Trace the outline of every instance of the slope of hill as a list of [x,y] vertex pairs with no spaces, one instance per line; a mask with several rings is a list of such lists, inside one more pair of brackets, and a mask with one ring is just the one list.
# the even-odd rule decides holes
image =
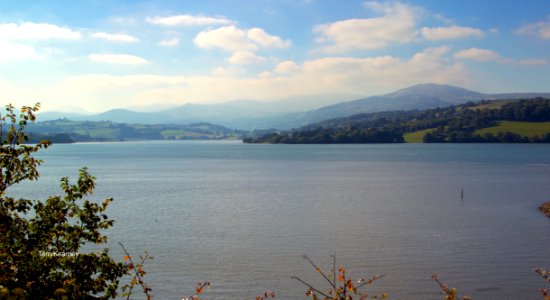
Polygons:
[[302,111],[307,111],[359,97],[353,94],[333,93],[320,95],[304,95],[288,98],[278,101],[272,101],[238,100],[221,103],[207,104],[195,104],[191,103],[155,112],[141,112],[124,109],[114,109],[98,114],[90,115],[56,112],[44,112],[39,114],[39,119],[46,121],[65,118],[76,121],[108,121],[122,123],[149,124],[169,123],[178,124],[185,124],[199,122],[205,122],[223,125],[232,128],[238,128],[247,130],[252,129],[276,127],[280,128],[284,127],[297,117],[302,115]]
[[[66,117],[75,120],[106,121],[125,123],[157,124],[162,123],[184,124],[198,122],[205,122],[219,124],[227,127],[248,130],[271,128],[284,129],[295,128],[328,119],[351,116],[355,114],[388,111],[402,110],[425,109],[448,106],[476,100],[513,99],[540,97],[550,97],[550,93],[485,94],[450,85],[428,84],[421,84],[406,88],[384,95],[375,96],[344,102],[343,100],[352,99],[353,95],[345,94],[313,95],[290,98],[283,101],[267,102],[244,100],[213,104],[188,104],[156,112],[138,112],[121,109],[111,110],[100,114],[88,116],[73,114]],[[51,115],[59,119],[60,113],[43,113],[39,118],[43,120],[52,120]],[[330,105],[321,107],[324,103]]]
[[332,118],[344,117],[362,113],[368,113],[386,111],[425,109],[440,107],[445,107],[458,104],[465,103],[469,101],[488,100],[507,99],[520,99],[540,97],[546,97],[550,98],[550,93],[523,93],[501,94],[485,94],[450,85],[430,84],[421,84],[409,87],[381,96],[374,96],[347,102],[336,104],[312,111],[306,113],[300,125],[304,125],[313,123]]
[[28,129],[32,136],[54,136],[62,134],[71,140],[79,142],[96,141],[118,141],[141,140],[163,140],[186,139],[218,139],[239,138],[247,132],[244,131],[234,130],[221,126],[208,123],[196,123],[183,125],[179,124],[162,124],[158,125],[113,123],[109,121],[75,121],[64,119],[40,122],[28,125]]
[[447,107],[424,110],[384,112],[354,115],[349,117],[328,120],[288,131],[280,132],[271,132],[249,137],[243,140],[248,143],[377,143],[424,142],[488,142],[492,143],[503,142],[527,142],[550,143],[550,99],[535,98],[502,103],[498,108],[493,108],[491,101],[471,102]]

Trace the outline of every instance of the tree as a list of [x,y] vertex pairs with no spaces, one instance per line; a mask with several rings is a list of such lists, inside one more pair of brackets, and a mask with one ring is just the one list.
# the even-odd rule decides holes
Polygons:
[[106,199],[100,203],[89,199],[95,188],[94,178],[86,168],[81,168],[77,184],[71,184],[66,177],[61,179],[61,186],[64,196],[51,196],[44,201],[24,199],[16,199],[8,195],[9,188],[24,181],[39,179],[38,167],[43,162],[33,157],[35,153],[50,146],[50,141],[42,141],[34,145],[27,145],[30,136],[24,131],[28,123],[36,121],[34,113],[40,108],[38,104],[33,107],[23,107],[18,117],[12,105],[6,106],[5,114],[0,115],[0,299],[110,299],[115,297],[120,278],[128,272],[127,265],[115,261],[110,257],[108,247],[99,252],[85,252],[82,246],[86,244],[104,244],[108,238],[100,232],[112,226],[114,221],[103,214],[112,199]]

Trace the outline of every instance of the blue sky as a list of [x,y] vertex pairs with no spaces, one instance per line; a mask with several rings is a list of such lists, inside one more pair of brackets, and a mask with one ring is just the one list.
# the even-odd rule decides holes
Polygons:
[[41,101],[44,110],[99,112],[113,108],[158,109],[188,103],[213,103],[242,99],[272,101],[301,95],[335,93],[345,93],[367,96],[386,93],[414,84],[430,82],[456,85],[482,92],[550,92],[550,1],[455,1],[434,0],[414,1],[251,0],[247,1],[4,1],[0,16],[0,102],[21,105]]

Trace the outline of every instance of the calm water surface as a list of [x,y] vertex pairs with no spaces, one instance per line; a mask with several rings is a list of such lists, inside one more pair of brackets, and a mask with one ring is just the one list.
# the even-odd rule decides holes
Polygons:
[[[328,270],[331,265],[330,255],[336,253],[339,266],[344,266],[354,278],[386,274],[366,291],[387,291],[393,299],[441,299],[437,285],[429,278],[434,272],[444,281],[476,299],[541,299],[538,290],[546,284],[533,270],[537,266],[550,268],[550,221],[536,210],[537,206],[550,199],[550,145],[434,145],[414,144],[392,145],[252,145],[226,141],[222,142],[141,142],[56,145],[42,153],[41,180],[17,189],[14,193],[28,195],[59,194],[58,179],[67,175],[76,180],[78,167],[87,166],[97,178],[98,187],[94,198],[115,197],[108,213],[117,223],[108,233],[115,258],[122,258],[119,241],[135,254],[147,251],[156,258],[145,266],[156,299],[180,299],[193,293],[195,282],[209,279],[213,284],[205,299],[251,299],[266,290],[275,290],[278,299],[305,299],[305,287],[289,277],[296,276],[322,286],[317,273],[301,256],[306,254]],[[459,196],[464,188],[464,200]]]

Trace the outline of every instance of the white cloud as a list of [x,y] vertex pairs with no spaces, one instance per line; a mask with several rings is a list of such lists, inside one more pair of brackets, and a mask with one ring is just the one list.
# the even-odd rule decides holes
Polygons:
[[229,58],[228,62],[231,64],[245,64],[260,63],[266,61],[266,57],[259,56],[252,52],[248,51],[237,51]]
[[280,63],[275,67],[274,72],[277,73],[282,74],[286,74],[294,72],[299,70],[300,68],[295,62],[288,60]]
[[207,49],[214,48],[218,48],[230,51],[257,51],[260,47],[265,48],[281,48],[290,47],[291,42],[288,40],[283,41],[280,37],[266,33],[265,31],[259,28],[254,28],[247,30],[240,29],[235,26],[226,26],[215,29],[207,30],[201,32],[195,37],[194,42],[198,47]]
[[481,37],[485,34],[479,29],[469,27],[455,26],[451,26],[447,27],[439,27],[431,28],[425,27],[421,29],[421,33],[424,38],[428,40],[445,40],[458,39],[472,37]]
[[41,40],[56,39],[73,40],[81,38],[81,34],[78,32],[66,27],[61,27],[56,25],[44,23],[38,23],[26,22],[21,24],[9,23],[0,24],[0,39],[7,40]]
[[92,37],[106,40],[116,42],[130,43],[134,43],[139,41],[139,39],[133,36],[125,34],[114,34],[103,32],[97,32],[93,34],[92,33]]
[[[426,49],[408,58],[401,58],[387,55],[361,58],[349,57],[328,57],[310,60],[295,65],[291,62],[280,64],[279,71],[286,69],[294,71],[290,73],[265,72],[253,77],[246,76],[236,67],[219,68],[207,75],[184,76],[164,76],[148,74],[126,75],[119,76],[102,74],[75,76],[36,86],[29,85],[23,86],[0,81],[0,101],[11,101],[8,96],[23,96],[27,99],[39,99],[45,110],[66,106],[66,102],[90,111],[98,112],[117,107],[149,105],[154,100],[157,105],[179,105],[190,102],[197,103],[214,103],[234,99],[276,100],[295,95],[344,92],[365,95],[382,94],[409,85],[428,82],[452,84],[468,86],[470,76],[461,63],[454,62],[447,59],[449,47]],[[18,95],[21,90],[25,92]]]
[[261,46],[265,48],[288,48],[291,44],[290,40],[285,40],[283,41],[280,37],[268,34],[263,29],[259,28],[252,28],[247,31],[248,38]]
[[175,46],[179,45],[179,41],[180,42],[178,38],[171,38],[173,39],[168,39],[160,41],[157,45],[169,47],[171,46]]
[[33,59],[37,59],[41,57],[36,51],[34,47],[15,43],[7,42],[0,40],[0,62],[5,61],[18,60]]
[[259,47],[251,41],[247,36],[245,31],[233,26],[226,26],[215,29],[203,31],[201,32],[195,37],[194,42],[198,47],[207,49],[214,48],[219,48],[230,51],[251,51],[255,50]]
[[232,78],[236,75],[240,74],[242,71],[242,69],[238,69],[240,68],[233,66],[229,66],[231,67],[218,67],[213,70],[212,69],[211,75],[215,77],[219,77]]
[[470,49],[461,50],[455,53],[454,56],[457,59],[468,59],[476,61],[487,62],[491,61],[496,62],[503,64],[525,66],[544,65],[548,63],[545,59],[518,59],[503,57],[495,51],[486,49],[472,48],[468,48]]
[[224,25],[233,24],[234,22],[224,17],[216,17],[200,16],[196,16],[184,14],[185,15],[179,15],[164,17],[157,16],[153,17],[147,17],[146,22],[153,24],[167,26],[197,26],[220,25]]
[[120,64],[135,65],[139,65],[147,63],[148,61],[141,57],[132,55],[124,54],[93,54],[89,55],[89,60],[96,62],[112,64]]
[[135,106],[149,104],[153,98],[165,104],[183,104],[189,101],[196,103],[213,103],[233,99],[247,99],[270,100],[280,99],[294,95],[344,92],[349,93],[369,95],[384,93],[412,84],[429,82],[468,85],[469,75],[460,63],[449,62],[446,58],[449,47],[438,47],[424,50],[407,59],[390,56],[379,56],[363,58],[343,57],[328,57],[306,61],[300,65],[290,62],[281,62],[277,71],[293,71],[289,73],[266,72],[254,77],[243,76],[238,68],[232,67],[215,69],[212,74],[200,76],[158,76],[145,74],[128,76],[98,75],[81,76],[68,78],[54,85],[51,89],[34,91],[45,104],[52,102],[61,103],[77,97],[84,100],[81,105],[84,109],[99,111],[115,107]]
[[515,33],[518,34],[531,36],[542,39],[550,39],[550,16],[549,16],[547,21],[542,21],[525,25],[515,30]]
[[412,41],[416,35],[415,28],[418,12],[415,8],[399,2],[392,3],[366,2],[365,6],[371,10],[384,14],[378,17],[363,19],[349,19],[315,26],[313,31],[321,35],[317,40],[322,43],[327,42],[331,44],[324,47],[323,50],[330,53],[344,52],[355,49],[381,49],[393,43],[404,43]]
[[454,57],[458,59],[469,59],[477,61],[497,61],[501,59],[501,56],[496,52],[492,50],[483,49],[475,48],[468,48],[470,49],[461,50],[455,53]]

